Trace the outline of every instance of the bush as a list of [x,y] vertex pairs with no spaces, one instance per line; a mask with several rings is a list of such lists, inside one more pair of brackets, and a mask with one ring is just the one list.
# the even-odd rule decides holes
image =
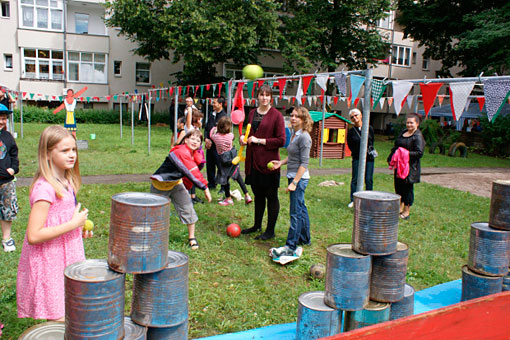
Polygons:
[[510,115],[504,116],[499,115],[491,124],[486,116],[481,117],[480,121],[482,129],[482,138],[485,150],[490,156],[506,157],[510,157]]

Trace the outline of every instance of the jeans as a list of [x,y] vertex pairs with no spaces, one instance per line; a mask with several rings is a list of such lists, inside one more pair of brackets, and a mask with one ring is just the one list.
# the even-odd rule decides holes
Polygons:
[[[365,182],[366,190],[373,190],[373,183],[374,165],[374,161],[367,161],[365,169]],[[356,191],[357,182],[358,178],[358,171],[359,159],[352,159],[352,175],[351,184],[350,201],[353,202],[353,195]]]
[[[290,226],[287,239],[286,244],[290,249],[295,250],[299,244],[310,244],[310,225],[308,211],[306,205],[305,206],[304,193],[309,181],[308,179],[301,179],[296,187],[296,191],[290,191]],[[288,179],[289,185],[293,179]]]
[[208,184],[208,188],[213,190],[216,186],[216,178],[218,174],[219,176],[219,157],[216,150],[216,146],[213,144],[210,149],[206,149],[206,169]]

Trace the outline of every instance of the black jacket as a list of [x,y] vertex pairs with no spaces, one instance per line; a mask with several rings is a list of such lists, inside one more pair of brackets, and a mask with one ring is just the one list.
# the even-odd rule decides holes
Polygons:
[[[347,144],[351,152],[352,159],[359,159],[359,155],[361,140],[361,133],[358,129],[358,131],[354,130],[359,128],[353,126],[348,130],[347,135]],[[367,161],[374,161],[374,158],[368,154],[368,150],[371,145],[373,148],[374,140],[374,132],[373,128],[369,125],[369,130],[367,150]]]
[[10,133],[3,129],[0,133],[0,184],[3,184],[12,181],[15,177],[10,175],[7,171],[8,168],[12,168],[15,174],[19,172],[18,148],[14,139]]
[[210,139],[210,132],[212,128],[216,126],[218,121],[223,117],[227,115],[225,111],[223,110],[218,113],[216,113],[215,117],[213,114],[214,110],[210,110],[208,114],[207,121],[204,131],[204,138],[206,139]]
[[396,150],[400,147],[402,147],[409,150],[409,166],[410,164],[409,174],[405,181],[408,183],[420,183],[420,178],[421,170],[420,159],[423,155],[425,146],[425,141],[421,132],[418,128],[413,135],[409,137],[404,137],[403,135],[408,129],[404,129],[396,139],[394,146],[391,151],[387,159],[387,162],[390,163],[392,157]]

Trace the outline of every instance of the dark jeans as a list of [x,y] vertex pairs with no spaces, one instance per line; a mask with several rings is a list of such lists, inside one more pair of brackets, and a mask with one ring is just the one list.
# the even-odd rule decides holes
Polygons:
[[216,177],[219,171],[219,159],[215,145],[213,144],[210,149],[206,149],[206,170],[208,183],[208,187],[213,190],[216,186]]
[[[373,190],[373,183],[374,165],[374,161],[367,161],[365,169],[365,190]],[[350,201],[353,202],[353,195],[356,191],[357,184],[358,178],[358,171],[359,159],[352,159],[352,177],[351,182]]]
[[[236,180],[240,186],[243,193],[244,194],[246,195],[248,192],[247,188],[241,175],[237,176]],[[231,197],[230,192],[230,179],[232,178],[229,178],[226,184],[221,186],[223,190],[225,193],[225,197],[227,198]]]
[[401,196],[401,202],[405,204],[403,205],[410,206],[413,204],[414,200],[414,184],[412,183],[407,183],[405,179],[401,179],[396,176],[394,176],[394,182],[395,192],[399,195]]
[[255,208],[254,227],[261,228],[266,205],[266,202],[268,210],[267,227],[265,233],[270,234],[274,234],[276,222],[279,214],[280,206],[278,196],[278,186],[265,185],[262,183],[252,183],[251,185],[254,196]]
[[[306,205],[305,206],[304,193],[309,181],[308,179],[301,179],[298,183],[295,191],[289,191],[290,199],[290,226],[287,239],[286,244],[291,250],[296,250],[298,244],[306,244],[310,243],[310,225],[308,211]],[[288,179],[288,183],[291,183],[293,179]]]

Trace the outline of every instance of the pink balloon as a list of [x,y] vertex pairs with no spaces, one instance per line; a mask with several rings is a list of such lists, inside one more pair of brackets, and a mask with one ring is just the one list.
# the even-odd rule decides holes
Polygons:
[[245,115],[243,111],[238,109],[231,112],[231,119],[234,125],[235,124],[239,124],[243,122],[245,118]]

